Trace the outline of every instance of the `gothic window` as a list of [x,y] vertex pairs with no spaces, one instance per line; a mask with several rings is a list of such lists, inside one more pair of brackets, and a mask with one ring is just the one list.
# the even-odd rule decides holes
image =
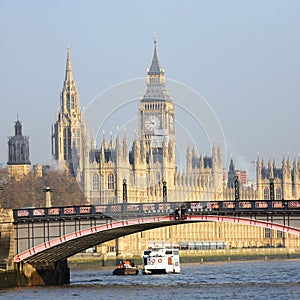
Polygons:
[[276,197],[275,195],[276,199],[275,197],[276,200],[281,200],[282,199],[282,195],[281,188],[277,188],[276,191]]
[[158,171],[156,174],[156,183],[159,184],[160,182],[160,174]]
[[17,156],[16,161],[19,161],[20,160],[20,156],[21,150],[20,149],[20,145],[18,142],[17,146],[16,155]]
[[68,92],[66,95],[67,102],[66,100],[67,104],[67,108],[69,111],[70,107],[70,100],[69,102],[70,98],[70,94]]
[[266,188],[264,190],[264,196],[263,194],[264,200],[269,200],[269,190],[270,189]]
[[76,147],[79,148],[80,146],[80,129],[77,129],[76,132],[76,141],[75,139]]
[[283,232],[278,230],[277,233],[277,238],[283,238],[284,237]]
[[74,109],[74,97],[72,94],[71,99],[71,109]]
[[95,190],[99,190],[99,178],[98,174],[94,174],[92,180],[92,188],[95,192]]
[[264,228],[265,234],[264,233],[265,237],[266,238],[271,238],[271,229],[269,228]]
[[27,145],[23,144],[21,146],[21,161],[24,162],[26,161],[26,146]]
[[16,159],[16,146],[14,143],[12,146],[12,161],[14,161],[15,163]]
[[109,190],[113,190],[114,188],[114,174],[110,173],[108,176],[108,188]]

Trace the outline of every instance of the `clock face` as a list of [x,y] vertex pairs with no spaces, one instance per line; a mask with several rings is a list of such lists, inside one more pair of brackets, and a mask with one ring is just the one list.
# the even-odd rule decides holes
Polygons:
[[158,129],[160,126],[160,120],[158,116],[154,115],[150,115],[146,117],[145,124],[146,129],[151,130]]

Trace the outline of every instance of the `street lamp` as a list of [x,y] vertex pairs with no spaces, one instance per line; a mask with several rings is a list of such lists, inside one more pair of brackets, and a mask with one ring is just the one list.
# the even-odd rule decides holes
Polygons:
[[49,187],[45,187],[47,188],[43,188],[43,192],[45,193],[46,197],[46,207],[50,207],[52,206],[51,203],[51,192],[52,192],[55,190]]
[[123,179],[123,203],[127,203],[127,183],[126,179]]
[[274,187],[274,179],[271,178],[270,181],[270,200],[275,200]]
[[240,199],[240,194],[239,187],[240,187],[239,183],[238,176],[235,176],[234,184],[235,192],[235,201],[241,200]]
[[167,185],[166,181],[163,181],[163,202],[167,202]]

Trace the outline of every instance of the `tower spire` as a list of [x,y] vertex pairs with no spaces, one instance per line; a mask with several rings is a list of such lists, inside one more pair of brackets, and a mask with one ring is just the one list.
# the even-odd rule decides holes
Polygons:
[[164,71],[160,63],[158,56],[157,48],[157,44],[156,33],[154,36],[154,48],[152,60],[150,66],[150,67],[147,71],[147,88],[145,93],[143,97],[142,96],[142,101],[154,101],[152,100],[161,101],[166,101],[171,102],[171,99],[166,88],[165,83],[165,76]]
[[65,80],[63,86],[62,95],[61,100],[62,98],[62,109],[61,109],[64,114],[67,113],[71,119],[76,121],[81,119],[80,105],[79,100],[79,96],[73,76],[72,67],[71,63],[70,48],[69,44],[68,43],[67,52],[66,71],[65,76]]
[[72,67],[71,62],[70,51],[70,47],[68,43],[67,50],[67,57],[66,68],[65,81],[73,81]]
[[148,75],[157,75],[164,74],[164,71],[162,67],[161,66],[160,62],[158,58],[157,49],[157,40],[156,33],[154,33],[154,49],[152,61],[150,67],[148,71]]

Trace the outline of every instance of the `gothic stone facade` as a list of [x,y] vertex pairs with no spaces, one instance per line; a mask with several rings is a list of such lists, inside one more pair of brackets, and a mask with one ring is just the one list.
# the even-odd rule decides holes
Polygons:
[[[232,184],[225,182],[223,175],[222,156],[221,149],[213,146],[211,156],[198,156],[195,150],[188,147],[186,157],[186,173],[182,174],[176,170],[175,155],[176,110],[166,88],[164,71],[161,66],[157,52],[156,41],[154,41],[154,52],[151,64],[147,74],[146,91],[140,101],[138,108],[138,134],[130,147],[126,135],[122,137],[118,134],[114,142],[111,135],[109,142],[104,136],[100,147],[96,146],[96,141],[90,139],[81,115],[79,96],[73,77],[69,46],[68,50],[66,72],[61,98],[61,106],[52,130],[52,151],[55,159],[75,176],[80,184],[89,203],[94,204],[119,203],[123,201],[123,181],[127,182],[127,202],[147,202],[162,201],[163,182],[166,182],[168,192],[167,201],[215,200],[234,199],[234,189]],[[119,251],[126,253],[134,250],[140,253],[146,247],[149,241],[167,241],[171,242],[190,241],[221,241],[226,243],[228,247],[256,247],[268,245],[271,240],[272,246],[282,245],[284,239],[287,247],[299,247],[299,239],[286,236],[274,231],[270,232],[260,228],[230,224],[200,223],[162,228],[132,235],[119,239]],[[283,161],[282,169],[277,169],[274,164],[267,167],[257,159],[257,186],[240,188],[240,199],[261,199],[268,198],[270,178],[275,180],[276,198],[299,199],[299,163],[294,163],[292,171],[289,161]],[[228,180],[234,179],[235,171],[232,163]],[[112,242],[101,246],[104,253],[108,251],[108,247]]]
[[176,171],[175,160],[175,148],[176,112],[173,102],[168,93],[165,82],[165,74],[158,57],[155,39],[153,59],[147,73],[147,80],[146,91],[140,101],[138,108],[138,133],[132,145],[128,145],[126,134],[122,137],[118,134],[114,142],[111,136],[109,142],[104,136],[100,147],[96,147],[96,142],[90,140],[81,116],[78,92],[73,77],[70,56],[70,50],[68,46],[67,62],[65,79],[61,96],[61,106],[55,123],[53,127],[53,145],[52,149],[55,159],[70,170],[77,178],[81,185],[86,197],[91,204],[110,203],[119,203],[123,201],[123,183],[126,179],[128,202],[145,202],[162,201],[162,193],[163,183],[166,182],[168,193],[168,201],[179,201],[214,199],[223,199],[223,174],[221,149],[214,146],[210,157],[197,156],[194,150],[187,149],[187,171],[184,175]]

